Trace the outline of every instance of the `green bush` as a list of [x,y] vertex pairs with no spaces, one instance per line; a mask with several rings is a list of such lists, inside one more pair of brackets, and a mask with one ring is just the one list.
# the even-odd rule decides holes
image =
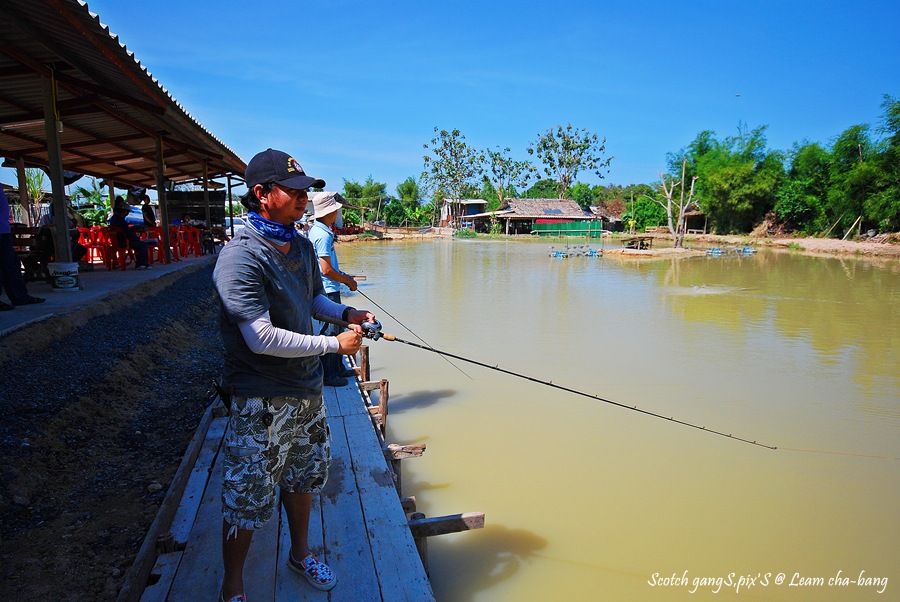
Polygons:
[[454,232],[454,237],[461,238],[476,238],[477,234],[472,230],[465,229],[461,229]]

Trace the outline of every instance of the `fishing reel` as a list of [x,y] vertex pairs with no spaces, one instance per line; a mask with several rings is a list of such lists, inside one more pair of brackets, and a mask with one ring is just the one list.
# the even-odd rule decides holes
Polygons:
[[362,328],[364,337],[369,338],[373,340],[377,340],[383,336],[381,332],[382,324],[376,320],[368,321],[359,324]]

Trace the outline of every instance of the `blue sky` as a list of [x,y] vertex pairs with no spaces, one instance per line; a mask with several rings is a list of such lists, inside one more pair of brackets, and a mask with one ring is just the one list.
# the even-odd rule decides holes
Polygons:
[[766,125],[769,148],[784,150],[805,139],[826,144],[852,124],[878,124],[884,93],[900,97],[900,4],[896,0],[743,2],[727,1],[644,2],[506,1],[456,2],[241,1],[91,0],[89,6],[190,114],[245,160],[269,145],[294,154],[309,174],[326,179],[329,189],[341,189],[344,179],[362,181],[370,175],[394,194],[397,183],[422,172],[423,144],[432,139],[434,127],[460,130],[476,148],[509,147],[516,158],[527,159],[526,146],[549,128],[568,123],[606,137],[612,168],[604,180],[583,172],[578,179],[593,184],[653,183],[664,168],[666,153],[677,151],[707,128],[722,137],[736,133],[739,121],[751,127]]

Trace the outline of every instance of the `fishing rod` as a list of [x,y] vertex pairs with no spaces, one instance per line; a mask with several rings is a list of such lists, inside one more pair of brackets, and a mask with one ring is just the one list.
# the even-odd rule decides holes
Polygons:
[[[394,316],[361,290],[357,289],[357,292],[363,296],[380,310],[394,320],[426,346],[430,351],[436,351],[433,347]],[[455,364],[442,354],[441,357],[457,370],[471,380],[475,380],[472,377]]]
[[[468,358],[402,339],[391,334],[382,332],[380,322],[362,322],[363,337],[374,340],[383,339],[397,342],[452,358],[553,388],[643,414],[727,438],[772,450],[779,448],[772,446],[728,433],[660,414],[634,406],[628,405],[548,381],[533,377]],[[315,317],[321,321],[327,321],[346,328],[350,326],[349,322],[319,316]]]

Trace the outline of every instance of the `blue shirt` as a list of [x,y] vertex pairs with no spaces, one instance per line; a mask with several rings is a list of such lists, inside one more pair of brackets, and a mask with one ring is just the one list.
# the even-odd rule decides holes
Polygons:
[[[329,258],[331,266],[334,270],[339,271],[338,261],[334,246],[334,233],[328,226],[316,220],[309,231],[308,237],[315,247],[316,256],[320,258]],[[322,283],[326,293],[340,292],[340,283],[322,275]]]

